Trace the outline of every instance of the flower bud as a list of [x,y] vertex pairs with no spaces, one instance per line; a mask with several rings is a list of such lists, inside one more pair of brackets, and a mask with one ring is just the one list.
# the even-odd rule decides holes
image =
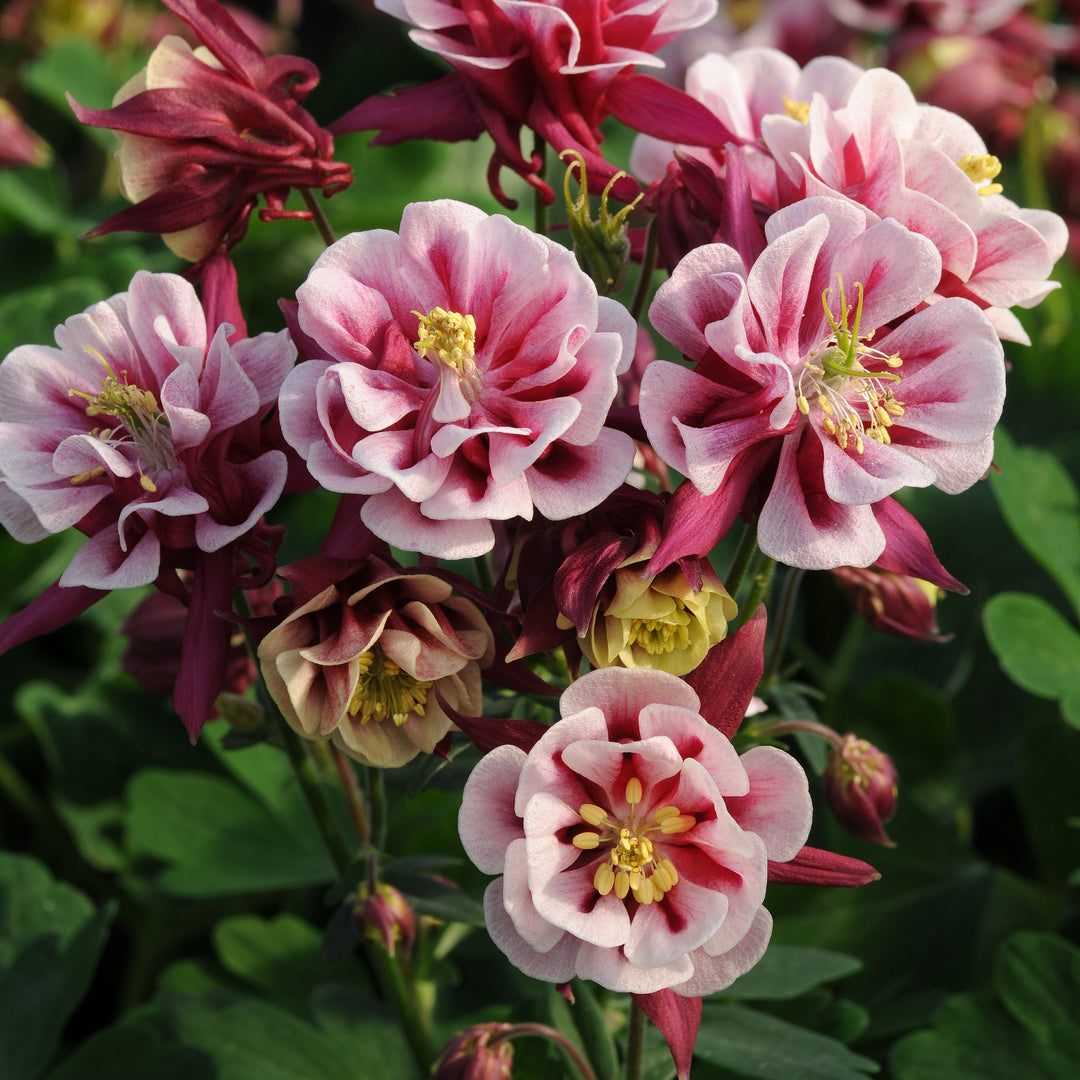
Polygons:
[[936,619],[936,602],[942,591],[935,585],[922,579],[871,568],[840,567],[833,570],[834,579],[849,598],[858,614],[872,626],[887,633],[915,640],[942,643],[949,641],[952,636],[939,634]]
[[[573,157],[563,182],[569,217],[569,226],[573,240],[573,249],[580,265],[593,281],[602,297],[617,293],[624,287],[630,255],[630,243],[627,235],[626,218],[637,201],[623,208],[613,215],[608,214],[607,199],[611,188],[625,173],[617,173],[604,189],[601,198],[599,219],[594,220],[590,216],[584,158],[576,150],[564,151],[563,157]],[[580,190],[577,199],[570,199],[570,179],[576,166],[579,170]]]
[[890,757],[866,740],[849,733],[842,737],[841,745],[832,750],[823,778],[825,797],[841,825],[856,838],[892,846],[883,826],[894,815],[898,788],[898,775]]
[[475,1025],[460,1032],[447,1043],[441,1054],[432,1080],[508,1080],[512,1074],[513,1048],[508,1040],[501,1040],[490,1046],[491,1039],[511,1029],[511,1024],[493,1022]]
[[393,886],[380,882],[372,888],[366,885],[362,886],[357,895],[354,913],[357,926],[366,939],[384,947],[390,956],[394,956],[399,942],[408,953],[414,945],[416,933],[415,915],[404,896]]

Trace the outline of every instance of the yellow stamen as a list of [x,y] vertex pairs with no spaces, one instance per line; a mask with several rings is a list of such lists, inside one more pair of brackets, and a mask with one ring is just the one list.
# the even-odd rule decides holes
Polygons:
[[808,102],[793,100],[785,92],[782,96],[784,102],[786,115],[804,125],[808,124],[810,104]]
[[680,814],[666,818],[660,823],[660,831],[667,835],[685,832],[692,828],[697,824],[696,817],[689,815]]
[[589,825],[598,826],[607,823],[607,814],[604,809],[594,804],[582,804],[579,808],[579,814]]
[[594,875],[594,885],[600,895],[605,896],[609,894],[616,885],[616,876],[610,864],[606,862],[602,862],[598,867]]
[[424,717],[427,692],[433,685],[431,681],[417,679],[405,672],[391,659],[385,656],[376,644],[373,649],[358,656],[359,677],[348,707],[349,716],[359,716],[361,725],[390,718],[398,726],[403,725],[412,715]]
[[625,792],[625,798],[628,804],[633,805],[640,803],[643,794],[641,781],[636,776],[630,778],[627,782]]
[[463,374],[470,374],[476,369],[474,364],[476,326],[475,319],[471,314],[463,315],[456,312],[449,312],[441,307],[435,307],[427,316],[415,311],[411,312],[419,319],[419,337],[414,346],[422,358],[427,358],[430,353],[435,353],[441,362]]
[[573,837],[572,842],[574,846],[582,850],[592,850],[598,847],[600,842],[599,834],[594,832],[585,831],[577,834]]
[[1001,171],[1002,166],[1000,161],[996,156],[987,154],[969,154],[960,159],[957,163],[958,167],[976,184],[980,196],[988,196],[1003,192],[1003,186],[999,183],[988,183],[997,177]]

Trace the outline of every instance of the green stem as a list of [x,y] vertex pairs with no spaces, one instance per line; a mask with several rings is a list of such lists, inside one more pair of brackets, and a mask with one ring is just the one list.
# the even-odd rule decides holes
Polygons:
[[370,835],[373,843],[379,851],[384,850],[386,841],[387,807],[383,774],[382,770],[374,767],[367,767],[367,776],[368,804],[370,808],[370,820],[371,824]]
[[762,556],[760,565],[755,574],[749,595],[745,603],[741,606],[739,617],[737,621],[736,630],[752,617],[757,607],[767,595],[776,564],[772,557]]
[[624,1080],[641,1080],[646,1016],[635,1000],[631,998],[625,1067]]
[[491,571],[485,556],[478,556],[473,560],[477,575],[477,582],[482,590],[489,595],[493,592],[493,584],[491,575]]
[[325,244],[329,246],[336,242],[336,237],[332,228],[329,223],[322,206],[312,190],[308,188],[301,188],[300,192],[304,202],[312,214],[312,220]]
[[430,1076],[436,1053],[430,1029],[418,1007],[414,992],[406,978],[396,957],[392,957],[381,945],[371,944],[367,948],[367,953],[376,975],[377,982],[385,997],[389,1000],[398,1016],[414,1059],[423,1077]]
[[280,735],[295,775],[332,859],[339,874],[343,874],[352,862],[352,855],[342,836],[322,787],[314,775],[310,758],[300,737],[284,719],[275,707],[270,710],[276,716]]
[[656,224],[656,217],[652,216],[646,230],[646,243],[639,275],[629,310],[636,323],[640,319],[650,292],[652,278],[656,263],[658,244],[658,230]]
[[[542,192],[537,186],[534,190],[534,231],[540,235],[546,236],[548,232],[549,222],[548,204],[544,201]],[[546,143],[539,134],[534,133],[533,156],[539,155],[541,160],[537,175],[542,182],[546,176]]]
[[1019,143],[1019,159],[1023,183],[1025,204],[1032,207],[1045,208],[1051,205],[1050,196],[1046,182],[1044,165],[1045,151],[1044,145],[1047,108],[1045,102],[1038,102],[1029,109],[1024,123]]
[[501,1042],[523,1035],[532,1035],[547,1039],[557,1044],[570,1059],[583,1080],[596,1080],[595,1074],[587,1061],[576,1047],[558,1031],[548,1026],[535,1023],[526,1022],[513,1025],[490,1040],[487,1046],[492,1047]]
[[803,568],[790,567],[785,577],[773,638],[761,681],[766,683],[776,675],[783,658],[788,636],[790,632],[798,590],[805,573]]
[[725,587],[732,597],[736,596],[744,577],[757,550],[756,537],[756,527],[751,523],[746,523],[739,544],[724,582]]

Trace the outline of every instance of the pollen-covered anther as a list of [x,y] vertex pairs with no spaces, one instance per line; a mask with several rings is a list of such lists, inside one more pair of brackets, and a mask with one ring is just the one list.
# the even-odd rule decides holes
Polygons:
[[399,727],[412,715],[424,716],[427,694],[432,685],[430,681],[417,679],[405,672],[377,646],[372,650],[358,656],[359,673],[356,687],[350,699],[348,710],[350,716],[359,716],[361,725],[374,721],[390,719]]
[[794,100],[785,93],[782,96],[784,103],[786,115],[804,125],[809,123],[810,102]]
[[840,308],[838,317],[829,306],[830,288],[822,294],[823,308],[833,336],[805,361],[797,389],[796,403],[800,413],[809,417],[816,411],[821,430],[843,450],[851,448],[858,454],[864,454],[866,436],[887,446],[892,440],[887,430],[904,411],[902,403],[895,399],[891,384],[899,381],[901,376],[893,370],[903,365],[901,357],[869,346],[872,335],[861,338],[859,328],[863,306],[863,285],[856,282],[857,299],[853,309],[848,303],[842,279],[838,276]]
[[423,359],[434,353],[443,364],[454,369],[463,375],[470,375],[474,370],[476,323],[473,315],[447,311],[441,307],[436,307],[426,316],[416,311],[411,312],[419,319],[418,339],[413,346]]
[[643,791],[640,779],[634,776],[627,781],[625,792],[625,797],[628,804],[633,805],[639,804],[642,798]]
[[999,183],[991,182],[1000,174],[1002,166],[1000,161],[996,156],[987,154],[967,154],[957,162],[958,167],[969,177],[976,186],[981,196],[988,196],[1003,192],[1003,186]]

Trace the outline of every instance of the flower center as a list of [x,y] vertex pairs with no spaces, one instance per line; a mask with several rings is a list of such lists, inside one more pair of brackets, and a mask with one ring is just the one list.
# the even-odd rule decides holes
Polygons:
[[[126,370],[117,376],[106,359],[94,349],[88,349],[100,362],[107,372],[97,396],[69,388],[69,396],[81,397],[87,401],[85,412],[88,417],[109,416],[120,422],[111,428],[93,428],[89,434],[112,445],[131,443],[136,449],[140,464],[139,481],[144,491],[155,492],[158,486],[143,470],[144,465],[155,471],[169,472],[175,464],[169,421],[152,393],[128,382]],[[70,478],[70,483],[77,486],[103,473],[104,469],[99,467]]]
[[629,630],[629,645],[639,644],[649,655],[657,655],[687,648],[690,643],[690,626],[691,618],[683,601],[673,597],[674,609],[660,618],[632,619]]
[[419,321],[419,337],[414,346],[422,358],[428,358],[431,353],[435,354],[439,362],[455,370],[462,376],[469,376],[477,369],[474,361],[476,324],[473,316],[450,312],[437,306],[426,317],[413,310]]
[[808,125],[810,104],[808,102],[793,100],[786,93],[782,94],[786,115],[804,125]]
[[826,289],[822,295],[822,303],[833,334],[832,339],[805,361],[798,385],[797,406],[802,415],[810,416],[813,407],[824,431],[845,451],[851,446],[860,454],[865,450],[864,436],[888,445],[891,441],[888,429],[895,418],[904,414],[903,404],[895,398],[892,384],[902,377],[893,370],[871,370],[863,362],[882,364],[889,369],[900,367],[903,360],[897,355],[888,355],[859,339],[859,327],[863,303],[862,283],[856,283],[858,297],[853,317],[845,295],[842,278],[837,274],[840,294],[840,318],[834,318],[827,302],[832,289]]
[[988,196],[1003,192],[1003,186],[999,183],[991,183],[1000,173],[1002,166],[1000,161],[996,156],[987,154],[969,154],[960,159],[957,163],[958,167],[975,183],[981,196]]
[[349,716],[360,716],[361,725],[390,718],[397,726],[403,725],[411,715],[424,716],[427,694],[432,685],[432,681],[418,680],[402,670],[394,661],[384,655],[378,645],[358,657],[359,679],[348,705]]
[[679,881],[678,874],[670,859],[657,857],[650,834],[672,835],[688,831],[697,824],[696,816],[683,813],[674,805],[661,806],[639,822],[635,813],[643,794],[641,780],[635,776],[627,780],[625,796],[631,810],[624,821],[615,821],[607,810],[595,804],[583,804],[579,809],[580,818],[593,829],[580,831],[571,839],[574,846],[586,852],[610,845],[608,856],[597,866],[593,879],[596,890],[602,897],[614,892],[620,901],[631,893],[638,902],[646,905],[662,899]]

